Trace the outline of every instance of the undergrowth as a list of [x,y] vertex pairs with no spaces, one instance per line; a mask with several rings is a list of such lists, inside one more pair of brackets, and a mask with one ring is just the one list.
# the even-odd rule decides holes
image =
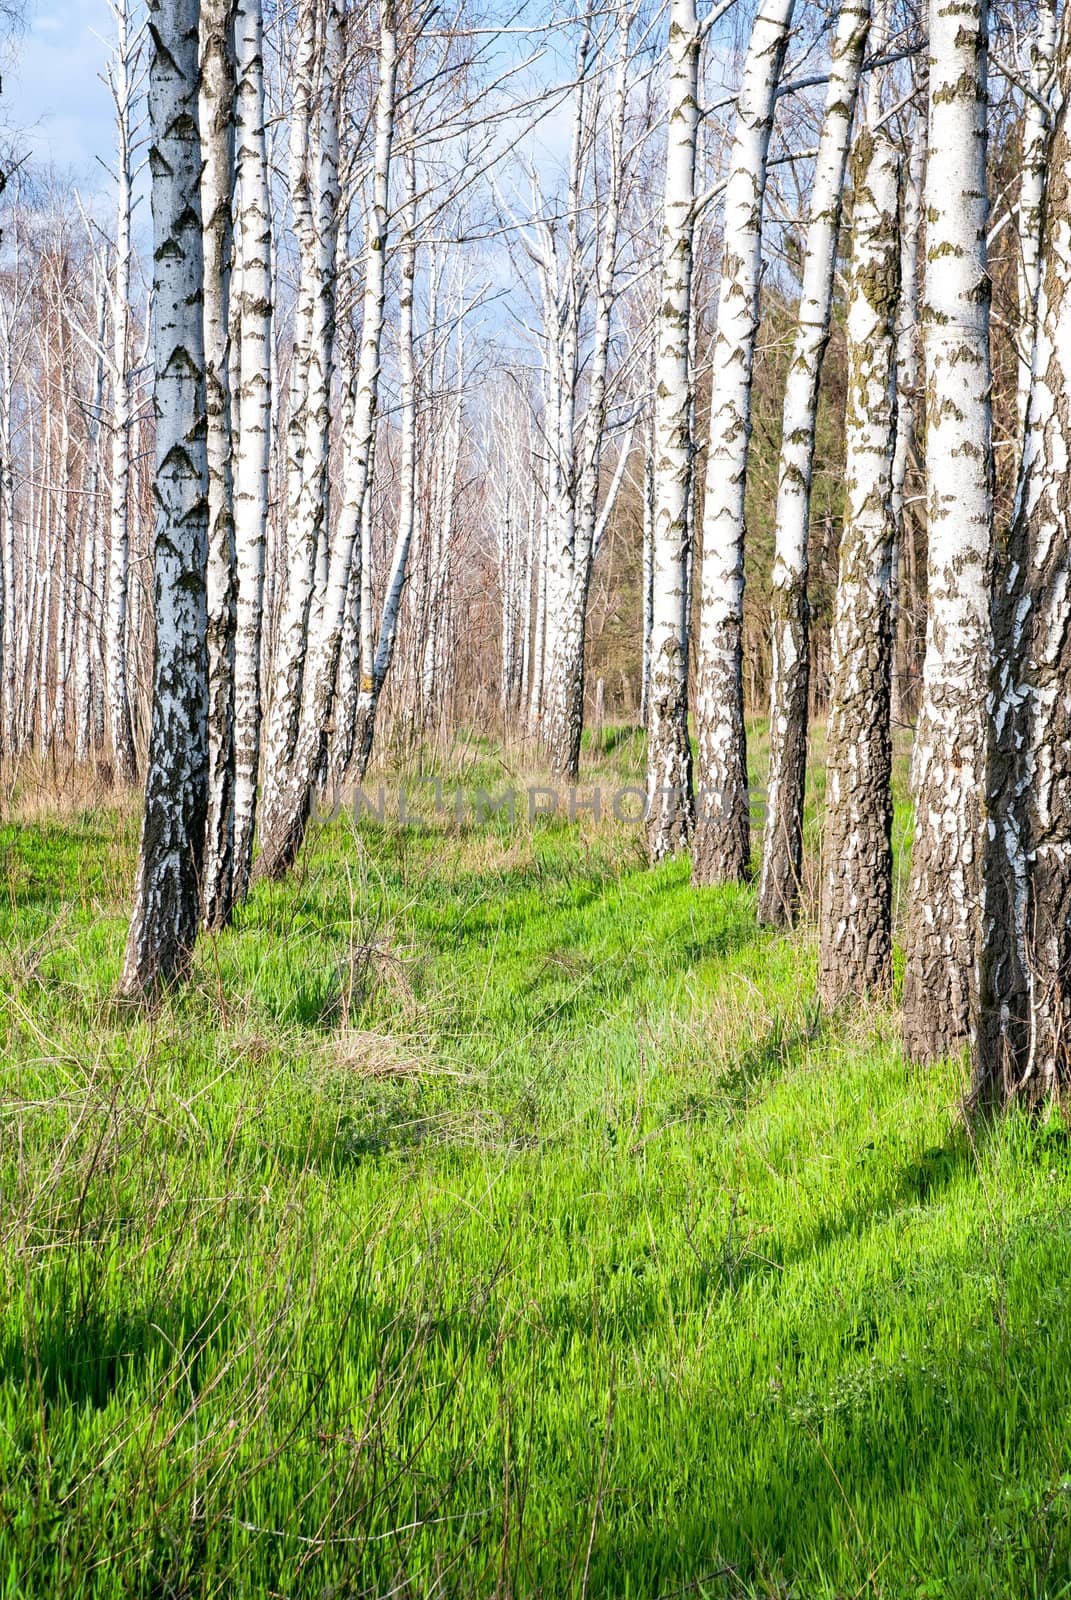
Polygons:
[[[436,818],[423,827],[339,819],[319,830],[289,883],[259,887],[231,932],[199,945],[192,984],[149,1016],[114,1003],[137,834],[131,806],[24,813],[0,832],[0,1050],[0,1592],[5,1596],[421,1596],[989,1597],[1071,1595],[1071,1164],[1062,1120],[969,1132],[960,1116],[961,1064],[921,1073],[904,1065],[893,1011],[875,1006],[827,1017],[816,1006],[813,940],[758,931],[750,890],[691,891],[683,862],[646,870],[635,830],[614,823]],[[585,781],[634,777],[635,740],[590,755]],[[464,784],[502,783],[502,759],[470,746]]]

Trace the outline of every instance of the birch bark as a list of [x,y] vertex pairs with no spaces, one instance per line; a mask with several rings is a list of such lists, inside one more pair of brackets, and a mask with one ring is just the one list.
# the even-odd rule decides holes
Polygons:
[[972,1098],[976,1104],[998,1106],[1015,1099],[1034,1107],[1067,1092],[1071,1079],[1071,701],[1071,554],[1067,538],[1071,493],[1067,467],[1071,448],[1071,12],[1064,12],[1059,49],[1060,95],[1049,164],[1036,344],[1020,492],[994,610],[996,656],[992,681],[979,1016],[972,1043]]
[[312,686],[290,772],[265,797],[261,854],[256,865],[257,875],[277,879],[293,864],[304,838],[314,782],[325,758],[355,542],[361,537],[360,521],[373,445],[380,365],[380,348],[384,318],[389,179],[394,131],[398,46],[394,0],[383,0],[380,22],[379,77],[376,106],[372,198],[367,225],[361,344],[356,377],[352,420],[346,446],[342,511],[331,555],[321,628],[312,663]]
[[155,594],[156,638],[144,815],[133,908],[120,984],[121,993],[130,998],[149,995],[183,975],[191,957],[199,920],[199,885],[208,797],[207,683],[207,472],[202,304],[203,261],[200,204],[201,151],[198,124],[198,0],[150,0],[151,59],[149,90],[154,251],[155,363]]
[[81,529],[82,562],[80,578],[80,599],[76,614],[75,672],[76,717],[75,722],[75,761],[85,764],[94,744],[93,709],[99,671],[97,644],[99,621],[99,601],[97,591],[100,550],[100,511],[99,507],[102,421],[103,415],[108,298],[106,280],[101,284],[94,361],[94,379],[87,426],[87,464],[83,513],[80,519]]
[[261,670],[265,565],[269,508],[272,407],[272,328],[271,219],[265,127],[263,47],[261,0],[237,0],[236,23],[237,88],[236,109],[236,155],[241,266],[237,297],[240,381],[234,479],[235,544],[237,583],[234,700],[235,783],[234,794],[234,899],[244,897],[252,866],[261,734]]
[[647,844],[652,864],[685,848],[693,822],[692,761],[688,727],[688,586],[689,506],[693,484],[693,444],[691,428],[692,373],[689,361],[700,37],[694,0],[671,0],[668,51],[669,81],[660,310],[658,314],[654,423],[654,513],[646,790]]
[[[304,0],[299,17],[300,39],[295,63],[290,146],[291,199],[300,257],[287,433],[287,503],[286,560],[279,627],[272,666],[273,687],[266,740],[265,790],[262,805],[265,816],[280,799],[278,791],[287,782],[300,737],[320,535],[325,513],[328,414],[331,354],[327,336],[333,335],[336,204],[332,215],[329,201],[337,178],[337,160],[324,159],[316,99],[315,76],[320,40],[318,0]],[[329,83],[324,89],[329,101],[337,90]],[[320,225],[327,219],[330,237],[324,237]],[[328,186],[321,206],[320,180]],[[338,127],[328,116],[327,133]]]
[[992,529],[991,384],[988,334],[990,291],[986,260],[987,210],[987,0],[930,0],[929,147],[926,187],[927,261],[922,312],[927,379],[928,617],[922,700],[913,763],[915,825],[908,913],[903,1011],[905,1046],[911,1059],[923,1063],[953,1052],[966,1042],[975,986],[980,893],[981,807],[986,765],[986,685],[993,645],[989,604]]
[[768,154],[776,94],[786,50],[795,0],[760,0],[745,64],[726,190],[723,226],[724,244],[717,323],[712,356],[712,392],[704,506],[696,711],[698,746],[698,797],[692,851],[693,884],[702,885],[747,878],[750,863],[749,804],[742,668],[744,565],[744,512],[748,448],[751,429],[751,375],[759,320],[763,214]]
[[133,161],[131,118],[134,89],[134,51],[130,35],[127,0],[120,0],[115,9],[118,31],[117,50],[108,70],[116,116],[118,190],[117,194],[115,272],[112,300],[113,339],[112,376],[110,540],[108,591],[107,667],[110,732],[116,776],[121,784],[133,784],[137,774],[127,674],[127,622],[129,567],[129,505],[131,406],[129,360],[129,326],[132,261],[131,222]]
[[896,443],[892,473],[892,505],[895,527],[895,542],[892,563],[893,624],[893,661],[891,695],[891,719],[895,728],[914,708],[913,676],[916,653],[916,596],[913,589],[914,519],[908,508],[906,492],[909,467],[915,448],[921,361],[918,333],[919,309],[919,256],[927,145],[927,119],[924,106],[917,113],[907,175],[901,230],[901,284],[897,339],[897,418]]
[[824,1005],[835,1006],[847,997],[887,992],[892,981],[892,819],[890,699],[891,637],[891,560],[896,527],[890,504],[896,409],[895,347],[900,270],[899,223],[899,157],[891,141],[864,128],[853,150],[853,243],[847,326],[849,364],[846,422],[846,519],[841,541],[832,653],[819,955],[819,986]]
[[204,925],[211,930],[228,925],[233,907],[235,742],[234,737],[234,697],[236,586],[229,326],[233,239],[234,107],[236,88],[234,49],[234,0],[200,0],[201,64],[199,114],[204,164],[201,183],[204,267],[204,320],[209,524],[207,577],[209,729],[209,806],[206,824],[201,902]]
[[[563,420],[562,449],[568,452],[567,492],[576,497],[565,525],[550,669],[550,694],[545,716],[545,742],[553,774],[575,784],[578,777],[584,706],[585,624],[595,551],[601,455],[607,419],[607,383],[618,249],[619,219],[624,162],[624,125],[626,109],[630,6],[620,3],[617,14],[618,45],[613,99],[607,132],[609,170],[606,201],[597,220],[601,235],[594,275],[594,322],[588,371],[589,377],[579,462],[575,461],[572,425],[576,395]],[[571,239],[570,271],[574,278],[582,266],[575,241]],[[574,338],[571,367],[566,367],[566,381],[580,381]],[[580,289],[574,281],[571,297],[579,321]],[[584,121],[583,100],[577,116]]]
[[1018,272],[1019,327],[1017,336],[1018,366],[1017,400],[1020,435],[1025,429],[1029,400],[1040,281],[1040,245],[1050,141],[1057,27],[1057,0],[1037,0],[1037,17],[1030,55],[1029,85],[1033,95],[1026,97],[1023,116],[1022,159],[1018,229],[1020,244]]
[[824,114],[816,160],[795,340],[784,400],[772,584],[770,754],[766,820],[758,895],[759,922],[785,926],[793,921],[798,901],[802,854],[810,654],[807,595],[809,521],[819,385],[830,328],[842,196],[862,61],[870,26],[871,0],[843,0],[837,21]]
[[17,649],[15,563],[15,503],[11,423],[12,370],[11,349],[12,326],[8,315],[3,317],[3,337],[0,346],[0,518],[2,522],[2,554],[3,592],[0,596],[2,633],[2,669],[3,705],[0,721],[0,753],[10,756],[16,752],[19,740],[17,722]]

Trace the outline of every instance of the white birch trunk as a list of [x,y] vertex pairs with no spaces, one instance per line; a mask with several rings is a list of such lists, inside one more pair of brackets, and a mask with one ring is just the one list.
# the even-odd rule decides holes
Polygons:
[[233,484],[237,586],[234,694],[235,781],[234,786],[234,898],[239,901],[246,892],[252,867],[261,735],[261,676],[265,565],[269,508],[272,407],[272,329],[271,220],[265,126],[263,43],[261,0],[238,0],[236,18],[237,94],[236,105],[236,154],[241,271],[237,288],[240,388],[237,398],[237,434]]
[[891,494],[896,418],[896,316],[900,278],[899,215],[899,155],[889,138],[864,128],[857,138],[852,161],[853,193],[852,265],[847,318],[848,382],[846,417],[846,519],[841,541],[832,652],[819,944],[819,987],[823,1003],[831,1008],[847,998],[888,992],[892,982],[892,761],[890,711],[891,625],[891,562],[895,533]]
[[842,197],[860,74],[870,24],[871,0],[842,0],[833,47],[825,108],[815,166],[795,340],[784,397],[772,583],[770,753],[766,819],[758,894],[759,922],[781,925],[791,924],[797,909],[802,858],[809,677],[809,649],[807,592],[809,519],[820,377],[829,336]]
[[[551,665],[551,695],[544,735],[553,774],[575,784],[578,777],[583,720],[586,612],[595,553],[601,456],[606,426],[608,369],[616,276],[621,188],[624,176],[624,127],[627,97],[630,7],[621,3],[617,13],[618,46],[613,99],[607,133],[609,175],[606,203],[598,223],[601,230],[595,273],[594,323],[588,373],[588,390],[579,462],[575,462],[572,426],[575,410],[575,385],[578,380],[575,340],[571,349],[574,403],[566,420],[570,435],[561,441],[569,450],[569,480],[576,498],[571,519],[572,544],[565,549],[554,631],[554,653]],[[582,263],[573,240],[570,268],[579,323],[580,290],[575,280]],[[578,116],[585,115],[582,101]]]
[[414,349],[414,298],[416,267],[416,183],[415,160],[411,145],[406,161],[400,249],[401,281],[399,300],[400,438],[398,523],[374,654],[367,652],[362,655],[360,686],[356,705],[354,745],[351,759],[356,778],[363,779],[371,754],[378,703],[392,662],[402,594],[414,532],[416,509],[416,428],[417,384]]
[[92,396],[90,403],[87,430],[87,460],[83,513],[80,519],[82,560],[75,646],[75,760],[80,764],[86,763],[95,744],[93,707],[100,667],[97,645],[100,616],[97,590],[100,552],[100,506],[101,435],[104,399],[105,351],[108,300],[106,283],[102,281],[99,305]]
[[717,322],[712,358],[712,394],[704,508],[696,706],[698,746],[698,796],[692,852],[693,883],[701,885],[746,878],[750,863],[749,802],[742,671],[745,489],[751,422],[751,375],[759,321],[763,215],[768,152],[777,92],[795,0],[761,0],[745,63],[726,189],[723,225],[724,244]]
[[991,383],[988,333],[990,290],[986,258],[988,211],[986,174],[987,10],[985,0],[930,0],[929,147],[926,188],[927,268],[922,312],[927,376],[928,618],[922,701],[914,755],[915,827],[909,900],[903,1011],[906,1052],[922,1063],[956,1051],[966,1042],[975,984],[980,891],[981,811],[986,759],[986,691],[992,640],[989,604],[992,528]]
[[642,586],[642,603],[641,682],[640,709],[641,723],[646,728],[648,719],[651,673],[651,645],[653,626],[653,555],[655,508],[655,486],[653,444],[652,438],[645,457],[643,487],[641,582]]
[[110,540],[108,592],[107,669],[110,732],[116,777],[121,784],[133,784],[137,775],[127,674],[127,619],[128,601],[131,398],[130,393],[129,322],[132,264],[131,224],[133,151],[131,147],[133,89],[127,0],[120,0],[115,11],[119,33],[117,49],[113,59],[111,84],[116,114],[118,191],[117,195],[115,273],[112,301],[113,338],[112,377]]
[[312,687],[290,773],[265,796],[262,847],[256,870],[259,876],[280,877],[292,864],[303,841],[314,781],[322,770],[328,737],[354,545],[361,536],[360,520],[372,453],[380,366],[380,347],[384,318],[389,176],[394,129],[397,46],[394,0],[383,0],[380,22],[379,80],[376,105],[372,203],[367,223],[362,326],[352,419],[345,450],[343,505],[330,562],[321,629],[312,660]]
[[12,368],[11,353],[11,322],[5,315],[0,353],[0,520],[2,524],[0,550],[0,577],[3,583],[0,598],[0,670],[0,684],[3,690],[3,704],[0,719],[0,757],[16,755],[19,741],[17,726],[17,657],[15,535],[15,504],[11,425]]
[[667,139],[660,308],[658,313],[654,419],[654,517],[651,631],[646,790],[647,842],[653,864],[683,849],[690,837],[693,813],[691,751],[688,728],[688,593],[689,504],[692,492],[691,371],[689,359],[700,38],[694,0],[671,0],[669,24]]
[[1034,364],[1020,491],[994,610],[996,657],[992,683],[979,1017],[974,1032],[972,1098],[977,1105],[998,1106],[1016,1099],[1033,1108],[1066,1094],[1071,1080],[1071,725],[1067,685],[1071,679],[1071,551],[1067,535],[1071,504],[1067,466],[1071,445],[1071,19],[1065,9],[1059,48],[1060,97],[1051,149]]
[[904,721],[914,703],[909,677],[915,658],[915,610],[917,599],[909,585],[913,570],[913,522],[906,503],[906,486],[910,461],[915,446],[921,367],[921,349],[918,334],[919,306],[919,262],[928,124],[924,106],[917,111],[904,198],[901,232],[901,292],[897,334],[897,432],[892,474],[892,507],[896,529],[892,566],[893,621],[893,665],[891,695],[891,717],[894,727]]
[[[296,752],[300,731],[322,502],[312,479],[319,479],[327,458],[314,459],[328,402],[323,390],[325,351],[315,317],[325,309],[317,281],[320,257],[312,167],[318,168],[318,140],[312,136],[315,67],[318,45],[317,0],[304,0],[298,18],[299,37],[290,128],[291,201],[300,257],[291,364],[287,434],[287,485],[286,562],[280,577],[282,592],[278,630],[272,662],[272,692],[267,727],[264,808],[271,806],[273,793],[286,782]],[[314,458],[305,460],[311,443]]]
[[199,885],[208,794],[206,565],[207,561],[207,476],[203,330],[200,301],[203,265],[199,191],[201,154],[198,126],[198,0],[149,0],[153,45],[149,89],[154,250],[155,366],[155,644],[151,727],[146,778],[145,809],[132,915],[119,989],[128,997],[146,996],[183,975],[191,957],[199,920]]
[[1019,327],[1017,335],[1018,369],[1017,397],[1020,438],[1025,428],[1031,383],[1040,278],[1040,245],[1049,153],[1057,27],[1057,0],[1037,0],[1037,18],[1030,56],[1029,86],[1033,95],[1025,97],[1018,230],[1020,245],[1018,272]]
[[233,238],[234,106],[236,89],[234,51],[234,0],[201,0],[201,70],[199,112],[204,165],[201,184],[204,266],[203,315],[204,319],[209,523],[207,579],[209,724],[209,804],[205,835],[201,906],[205,927],[214,931],[229,924],[233,903],[234,787],[235,766],[234,693],[236,586],[229,325]]

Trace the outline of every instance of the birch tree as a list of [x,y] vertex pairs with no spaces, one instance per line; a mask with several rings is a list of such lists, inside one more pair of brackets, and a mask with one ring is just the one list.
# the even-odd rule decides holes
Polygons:
[[750,864],[749,805],[742,666],[744,567],[744,510],[748,448],[751,430],[751,377],[758,324],[766,170],[776,94],[786,51],[795,0],[761,0],[745,62],[726,188],[723,224],[723,254],[717,320],[712,356],[712,392],[704,506],[696,707],[699,791],[692,851],[693,882],[701,885],[746,878]]
[[1067,687],[1071,674],[1071,557],[1067,536],[1071,504],[1066,466],[1071,439],[1071,15],[1064,12],[1059,49],[1060,96],[1049,165],[1049,194],[1042,244],[1037,334],[1020,491],[994,610],[996,655],[992,683],[979,1020],[974,1035],[972,1096],[976,1104],[998,1106],[1015,1099],[1034,1107],[1066,1092],[1071,1078],[1071,778],[1071,720]]
[[1052,116],[1051,100],[1052,96],[1057,29],[1057,0],[1037,0],[1037,17],[1031,41],[1028,82],[1030,91],[1024,103],[1018,238],[1019,242],[1018,279],[1019,325],[1017,332],[1017,399],[1020,433],[1025,430],[1030,389],[1040,281],[1040,245]]
[[117,195],[114,282],[112,297],[113,344],[111,370],[112,391],[110,541],[108,585],[107,671],[110,732],[116,775],[121,784],[133,784],[137,774],[127,674],[127,615],[128,607],[131,398],[129,339],[133,251],[131,235],[135,146],[133,122],[135,98],[142,46],[142,32],[131,30],[128,0],[118,0],[113,9],[118,31],[117,47],[107,70],[115,114]]
[[[578,238],[586,166],[596,162],[595,135],[599,120],[597,87],[587,80],[585,49],[576,92],[570,186],[567,262],[564,285],[547,283],[544,295],[557,336],[548,341],[558,356],[553,375],[559,389],[555,446],[558,456],[559,505],[549,548],[548,586],[552,621],[548,699],[544,711],[544,741],[553,773],[574,783],[578,776],[583,717],[585,624],[595,548],[601,456],[608,412],[608,375],[618,253],[618,237],[625,158],[624,141],[631,6],[621,2],[616,15],[617,43],[615,76],[606,131],[606,201],[592,204],[591,231],[598,241],[594,261],[588,268]],[[586,360],[582,360],[581,331],[585,297],[582,280],[590,270],[594,283],[591,345]],[[579,440],[575,440],[581,368],[587,369],[588,389]],[[550,250],[539,256],[543,272],[548,279],[553,264]]]
[[237,71],[236,98],[236,177],[240,266],[236,297],[239,347],[236,444],[233,481],[237,589],[234,680],[234,800],[233,891],[236,900],[244,896],[252,867],[261,735],[261,669],[264,585],[269,507],[272,410],[272,283],[271,272],[272,232],[265,124],[263,33],[260,0],[237,0],[235,27]]
[[209,805],[205,837],[201,912],[207,928],[216,929],[229,923],[233,903],[234,789],[235,766],[234,691],[236,584],[230,377],[230,298],[233,237],[234,107],[235,103],[234,0],[200,0],[201,66],[199,114],[204,165],[201,187],[204,237],[204,318],[208,484],[208,564],[207,569],[209,732]]
[[981,824],[986,754],[986,688],[992,641],[989,601],[993,492],[992,488],[986,156],[987,0],[930,0],[929,149],[926,185],[927,255],[922,313],[927,383],[928,615],[922,698],[913,763],[915,822],[908,914],[903,1010],[905,1045],[912,1060],[926,1062],[956,1050],[966,1041],[976,972]]
[[198,0],[149,0],[152,53],[149,84],[154,255],[155,569],[156,640],[144,815],[132,913],[119,989],[127,997],[145,996],[183,975],[191,956],[199,920],[199,888],[208,797],[207,666],[207,476],[203,322],[200,299],[203,268],[200,198],[201,149],[198,124]]
[[0,757],[13,755],[17,744],[16,708],[17,704],[17,649],[15,557],[16,545],[12,417],[13,364],[12,355],[14,297],[7,297],[7,305],[0,305],[0,524],[0,569],[2,573],[2,593],[0,597],[0,662],[3,703],[0,718]]
[[776,517],[773,575],[770,752],[766,821],[758,896],[759,922],[785,925],[793,920],[798,899],[802,855],[810,654],[807,599],[808,537],[819,384],[830,328],[842,196],[858,86],[870,24],[871,0],[843,0],[838,16],[814,176],[794,346],[785,389]]
[[[314,608],[318,560],[328,524],[328,484],[330,397],[334,358],[335,272],[339,221],[338,160],[338,52],[333,46],[327,53],[319,98],[316,93],[317,59],[325,33],[318,23],[320,0],[304,0],[299,15],[299,43],[295,62],[290,145],[291,200],[300,251],[287,434],[287,553],[266,740],[265,817],[294,760],[301,731],[310,630],[317,618]],[[338,20],[333,0],[324,0],[327,41],[336,47]]]
[[915,448],[921,362],[918,334],[919,300],[919,263],[928,125],[924,105],[916,114],[907,171],[901,223],[901,282],[897,337],[897,419],[891,497],[895,529],[892,575],[894,631],[891,715],[894,726],[904,720],[907,674],[914,661],[915,618],[914,571],[913,517],[909,511],[906,492],[909,468]]
[[847,320],[848,354],[846,516],[840,547],[827,744],[827,776],[819,952],[820,994],[830,1007],[847,997],[888,991],[892,978],[892,827],[890,691],[892,633],[891,568],[895,529],[891,500],[896,404],[895,351],[900,265],[898,230],[899,158],[892,141],[863,127],[852,156],[853,202],[852,261]]
[[76,763],[85,763],[96,745],[94,707],[99,692],[102,663],[99,641],[100,614],[98,584],[102,561],[100,508],[101,458],[108,302],[105,260],[98,298],[97,328],[93,354],[93,385],[88,406],[88,427],[86,484],[80,523],[82,554],[80,578],[80,599],[76,619],[75,670],[76,724],[74,754]]
[[343,497],[339,523],[331,551],[321,623],[311,667],[311,691],[305,706],[294,759],[264,797],[261,852],[256,869],[258,876],[279,877],[291,866],[304,839],[314,783],[324,763],[355,545],[362,535],[360,523],[373,446],[386,287],[385,272],[391,156],[394,136],[398,43],[394,0],[383,0],[380,15],[379,79],[377,91],[371,203],[366,227],[365,266],[360,349],[343,471]]
[[687,846],[693,819],[691,748],[688,727],[688,584],[689,508],[692,491],[692,375],[689,361],[699,68],[702,39],[693,0],[671,0],[669,12],[667,137],[660,302],[657,324],[654,417],[654,518],[652,548],[650,659],[647,734],[646,822],[649,856],[654,864]]

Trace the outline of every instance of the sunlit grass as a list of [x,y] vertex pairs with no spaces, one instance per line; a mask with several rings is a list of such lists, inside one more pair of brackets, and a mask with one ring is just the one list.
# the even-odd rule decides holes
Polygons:
[[[199,946],[193,985],[150,1019],[114,1005],[137,825],[127,810],[28,819],[1,831],[0,1028],[4,1064],[0,1196],[0,1590],[7,1596],[778,1596],[997,1597],[1071,1594],[1071,1170],[1064,1124],[1011,1122],[973,1140],[959,1119],[960,1066],[921,1074],[905,1067],[889,1010],[822,1017],[815,1001],[813,940],[758,932],[750,890],[691,891],[685,863],[646,870],[635,830],[602,822],[403,827],[339,820],[317,834],[290,883],[259,888],[232,932]],[[627,782],[641,759],[636,740],[613,733],[610,753],[589,752],[585,781]],[[472,743],[464,754],[467,790],[529,775]]]

